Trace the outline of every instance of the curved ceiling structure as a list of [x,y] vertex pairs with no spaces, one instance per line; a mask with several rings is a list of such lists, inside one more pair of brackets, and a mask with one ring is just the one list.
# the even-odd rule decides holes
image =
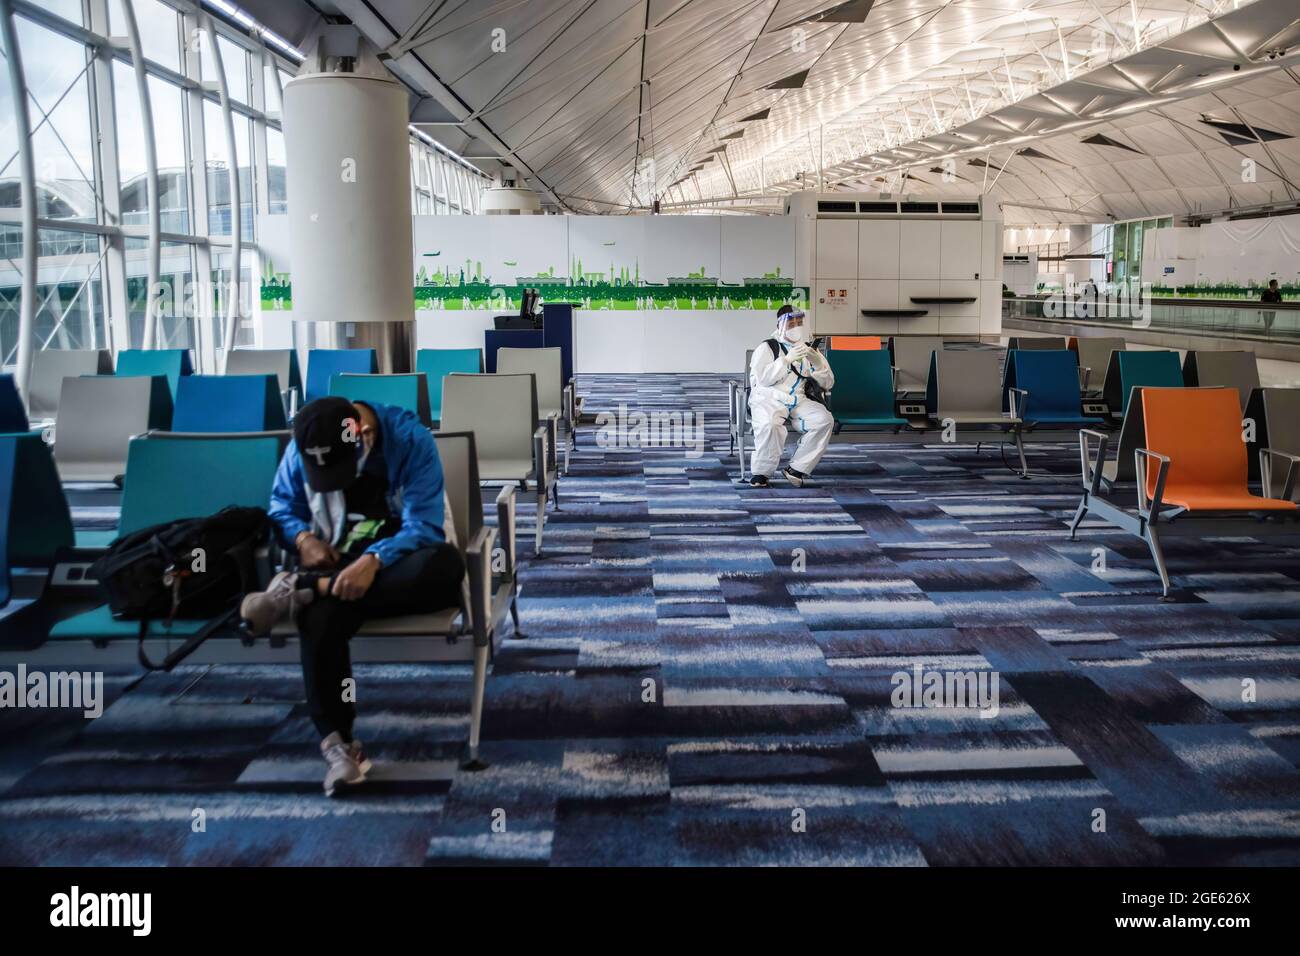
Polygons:
[[607,213],[642,209],[774,211],[784,192],[805,188],[967,193],[982,188],[1003,203],[1008,222],[1070,222],[1160,214],[1190,215],[1300,200],[1300,53],[1300,8],[1291,0],[613,0],[331,0],[313,5],[325,17],[346,17],[386,54],[390,68],[419,93],[411,121],[485,170],[529,183],[559,209]]

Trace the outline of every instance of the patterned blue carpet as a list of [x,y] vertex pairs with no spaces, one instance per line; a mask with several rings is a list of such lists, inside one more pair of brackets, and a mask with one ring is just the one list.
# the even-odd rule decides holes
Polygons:
[[[1144,544],[1090,520],[1072,543],[1065,527],[1079,496],[1075,444],[1029,441],[1030,482],[1007,468],[998,445],[902,443],[862,433],[837,438],[810,487],[739,488],[727,449],[724,385],[717,376],[582,376],[588,409],[693,410],[706,416],[706,450],[602,448],[585,428],[546,531],[544,555],[524,565],[520,608],[527,639],[507,639],[487,686],[482,773],[457,769],[470,703],[464,667],[359,666],[359,732],[378,765],[366,790],[332,802],[320,794],[321,765],[295,666],[182,667],[170,675],[110,675],[110,706],[93,722],[68,712],[0,710],[0,864],[784,864],[931,865],[1300,864],[1300,550],[1269,539],[1168,545],[1177,599],[1165,604]],[[922,670],[997,675],[997,715],[970,708],[896,708],[891,674]],[[195,808],[205,812],[206,832],[192,829]],[[524,539],[534,518],[520,499]],[[1107,569],[1092,570],[1100,547]]]

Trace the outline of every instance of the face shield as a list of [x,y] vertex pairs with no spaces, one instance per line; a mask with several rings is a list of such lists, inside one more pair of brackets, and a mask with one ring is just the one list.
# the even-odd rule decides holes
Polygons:
[[777,329],[779,339],[790,345],[800,344],[808,341],[807,329],[804,324],[805,313],[799,309],[779,317]]

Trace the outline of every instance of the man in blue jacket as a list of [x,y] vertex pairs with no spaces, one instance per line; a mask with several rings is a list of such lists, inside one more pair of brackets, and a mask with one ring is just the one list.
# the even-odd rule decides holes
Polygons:
[[278,573],[266,591],[247,595],[240,610],[253,633],[266,633],[278,621],[296,611],[307,700],[312,718],[322,736],[321,751],[329,766],[324,791],[331,796],[337,787],[362,783],[370,765],[352,731],[355,713],[348,642],[366,618],[431,612],[460,604],[464,566],[458,549],[446,540],[443,474],[434,438],[413,413],[400,408],[330,397],[307,404],[295,418],[293,441],[288,445],[276,474],[269,511],[281,545],[298,556],[299,571]]

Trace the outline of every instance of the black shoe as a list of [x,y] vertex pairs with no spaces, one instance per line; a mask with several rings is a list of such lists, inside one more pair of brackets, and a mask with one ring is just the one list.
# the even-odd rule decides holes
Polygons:
[[769,478],[765,475],[754,474],[750,479],[749,484],[754,487],[769,487]]
[[802,487],[809,476],[791,467],[786,467],[782,473],[789,483],[796,487]]

